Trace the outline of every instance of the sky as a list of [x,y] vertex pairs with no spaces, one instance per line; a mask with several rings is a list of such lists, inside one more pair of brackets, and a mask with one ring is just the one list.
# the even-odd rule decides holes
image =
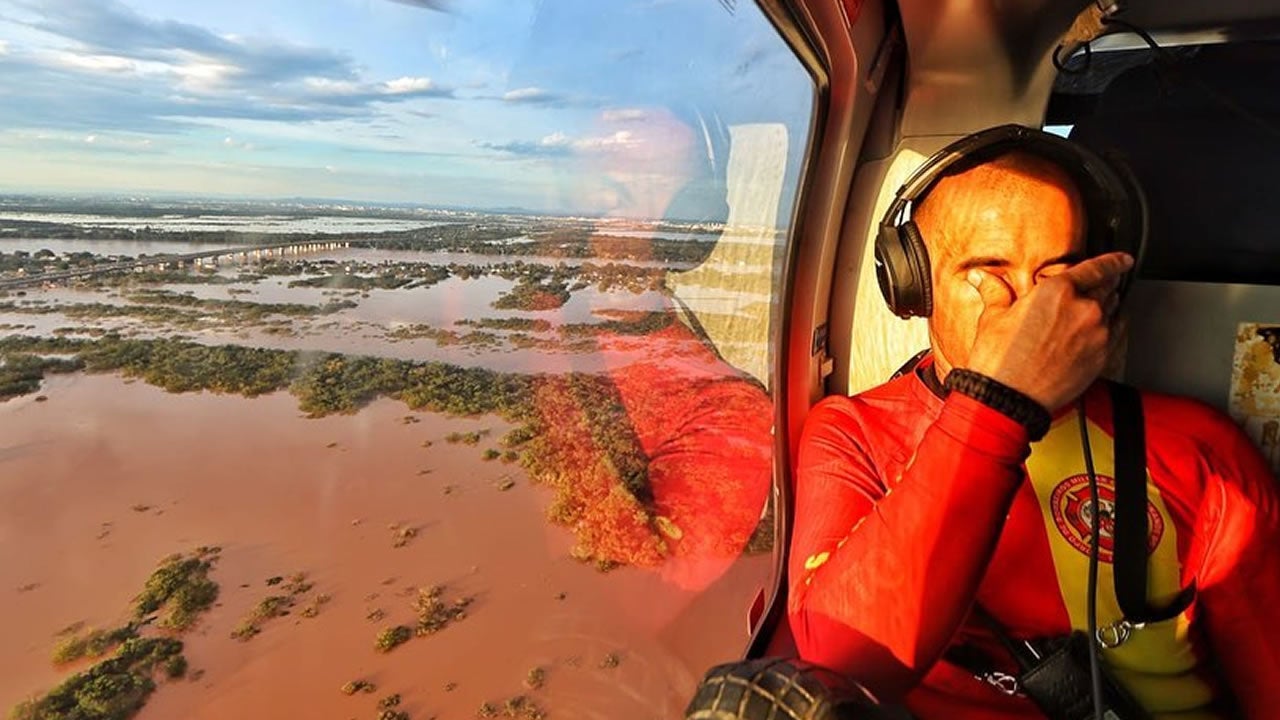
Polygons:
[[767,124],[784,129],[787,185],[795,185],[804,154],[813,97],[811,80],[757,8],[747,0],[227,0],[0,0],[0,192],[325,199],[654,217],[713,217],[724,205],[723,174],[733,126]]

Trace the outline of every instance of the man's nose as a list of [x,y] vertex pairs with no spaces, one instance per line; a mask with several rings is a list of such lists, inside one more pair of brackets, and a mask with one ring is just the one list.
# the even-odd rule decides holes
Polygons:
[[1027,273],[1010,273],[1006,279],[1015,297],[1015,301],[1024,297],[1034,288],[1036,281],[1034,275]]

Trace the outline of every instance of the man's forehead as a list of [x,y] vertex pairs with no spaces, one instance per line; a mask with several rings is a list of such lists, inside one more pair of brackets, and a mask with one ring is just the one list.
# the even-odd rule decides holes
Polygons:
[[940,192],[961,195],[980,195],[1012,189],[1047,187],[1078,196],[1079,188],[1073,175],[1056,162],[1047,158],[1024,151],[1012,151],[969,166],[958,171],[948,173],[938,180],[925,198]]
[[1016,152],[1007,154],[940,178],[918,204],[916,210],[928,212],[950,211],[969,216],[976,215],[985,210],[1006,209],[1011,206],[1028,205],[1027,211],[1034,211],[1044,206],[1065,203],[1080,204],[1080,194],[1076,183],[1070,173],[1051,161],[1028,153]]
[[948,255],[1007,257],[1017,252],[1022,242],[1046,224],[1063,228],[1063,253],[1083,235],[1084,217],[1080,195],[1070,174],[1049,160],[1024,153],[1012,153],[943,178],[937,182],[913,213],[932,252]]

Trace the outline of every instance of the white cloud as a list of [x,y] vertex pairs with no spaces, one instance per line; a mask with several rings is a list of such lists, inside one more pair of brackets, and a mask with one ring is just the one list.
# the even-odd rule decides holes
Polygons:
[[63,68],[94,73],[132,73],[137,72],[139,68],[138,63],[131,59],[114,55],[102,54],[89,54],[66,51],[53,51],[49,57],[52,64]]
[[165,82],[176,81],[174,88],[189,92],[208,93],[225,89],[236,76],[243,73],[243,69],[238,66],[185,51],[176,52],[173,61],[147,60],[137,59],[110,54],[99,54],[60,50],[47,50],[34,53],[37,62],[44,65],[82,73],[102,75],[127,75],[142,78],[155,78]]
[[446,95],[450,92],[427,77],[417,77],[406,76],[391,80],[371,83],[348,80],[337,80],[324,77],[308,77],[303,81],[306,88],[321,98],[341,99],[356,99],[363,98],[376,99],[380,97],[393,98],[423,95]]
[[511,90],[503,94],[502,99],[509,102],[529,102],[547,99],[551,96],[547,91],[537,87],[527,87]]
[[335,95],[351,95],[361,92],[360,86],[355,82],[343,80],[335,80],[323,77],[309,77],[304,80],[304,84],[311,89],[324,94]]
[[247,151],[251,151],[255,149],[255,146],[251,143],[237,140],[231,136],[226,136],[223,141],[223,145],[228,148]]
[[573,144],[576,149],[583,151],[603,151],[621,147],[638,145],[640,141],[635,138],[632,132],[625,130],[621,130],[605,136],[588,137],[577,140]]
[[3,56],[9,54],[9,46],[8,41],[0,40],[0,56]]
[[557,132],[546,136],[539,141],[539,145],[546,148],[561,147],[567,147],[571,145],[572,141],[568,136],[561,132]]
[[529,86],[510,90],[502,94],[499,99],[508,103],[533,104],[560,104],[572,101],[570,97],[535,86]]
[[243,72],[241,68],[228,63],[188,54],[183,62],[168,66],[168,72],[179,79],[178,86],[186,90],[197,92],[212,92],[226,87],[235,76]]
[[578,153],[605,153],[637,147],[643,144],[643,139],[636,137],[631,131],[621,130],[608,135],[592,136],[577,138],[571,137],[562,132],[557,132],[547,135],[536,141],[516,141],[504,143],[480,143],[481,147],[520,156],[533,157],[563,157]]
[[125,153],[154,153],[160,151],[151,138],[139,136],[131,133],[119,134],[94,132],[89,134],[72,133],[51,129],[0,131],[0,145],[15,143],[28,149],[33,148],[37,142],[45,148],[56,150],[68,150],[78,153],[120,152]]
[[406,77],[408,76],[389,81],[383,83],[386,93],[395,95],[418,92],[426,92],[437,88],[431,79],[423,77]]

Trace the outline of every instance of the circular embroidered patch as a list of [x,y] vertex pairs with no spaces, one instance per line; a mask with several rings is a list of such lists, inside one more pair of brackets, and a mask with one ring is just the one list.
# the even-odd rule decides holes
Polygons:
[[[1053,490],[1050,501],[1053,521],[1061,535],[1077,550],[1085,555],[1089,554],[1093,509],[1090,495],[1088,474],[1078,474],[1061,481]],[[1115,490],[1114,479],[1108,475],[1097,474],[1100,515],[1099,561],[1111,564],[1114,550],[1114,530]],[[1158,546],[1164,532],[1164,520],[1152,501],[1147,500],[1148,554]]]

